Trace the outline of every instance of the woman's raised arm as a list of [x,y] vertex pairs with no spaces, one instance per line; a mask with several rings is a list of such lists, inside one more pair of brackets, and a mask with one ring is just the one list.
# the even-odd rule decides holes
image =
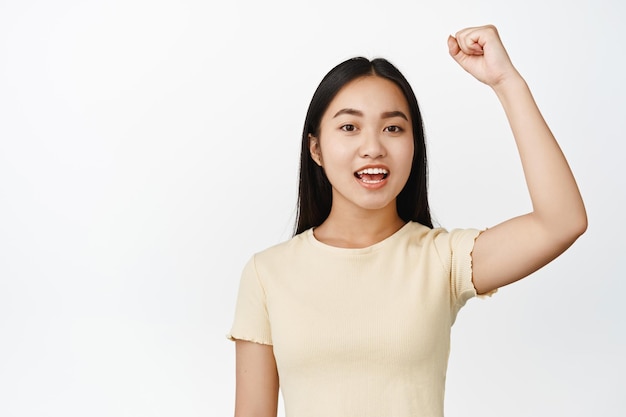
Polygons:
[[575,180],[562,152],[538,108],[525,81],[513,66],[495,28],[491,26],[464,29],[448,39],[449,54],[468,72],[480,81],[492,87],[503,106],[516,142],[532,204],[532,212],[511,219],[485,231],[477,238],[473,251],[473,281],[478,293],[485,293],[523,278],[542,267],[561,254],[586,230],[587,220],[585,208]]

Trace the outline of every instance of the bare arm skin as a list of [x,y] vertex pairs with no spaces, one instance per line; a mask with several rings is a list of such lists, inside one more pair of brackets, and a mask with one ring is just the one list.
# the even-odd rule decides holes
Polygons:
[[236,384],[235,417],[277,417],[279,380],[272,346],[240,340],[236,340]]
[[511,219],[485,231],[476,240],[473,252],[473,281],[478,293],[483,294],[521,279],[542,267],[564,252],[587,228],[586,211],[576,183],[568,164],[556,141],[539,110],[525,81],[513,66],[501,42],[496,28],[491,26],[464,29],[448,39],[449,54],[470,74],[493,89],[500,101],[508,119],[519,153],[532,205],[532,212]]

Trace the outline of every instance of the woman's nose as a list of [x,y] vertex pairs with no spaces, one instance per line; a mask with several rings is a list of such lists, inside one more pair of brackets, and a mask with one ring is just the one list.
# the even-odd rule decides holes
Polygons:
[[360,156],[364,158],[370,158],[375,159],[384,156],[385,152],[384,146],[378,133],[374,132],[364,132],[363,134],[359,152]]

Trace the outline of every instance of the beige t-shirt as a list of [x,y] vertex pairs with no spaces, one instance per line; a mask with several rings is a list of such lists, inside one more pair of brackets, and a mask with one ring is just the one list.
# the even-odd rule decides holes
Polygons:
[[331,247],[316,240],[311,229],[287,241],[257,254],[248,262],[242,274],[234,322],[229,338],[246,340],[273,346],[285,408],[286,417],[443,417],[444,389],[450,342],[450,330],[459,309],[476,293],[471,280],[471,250],[480,230],[470,229],[456,230],[432,229],[410,221],[392,236],[368,248],[351,249]]

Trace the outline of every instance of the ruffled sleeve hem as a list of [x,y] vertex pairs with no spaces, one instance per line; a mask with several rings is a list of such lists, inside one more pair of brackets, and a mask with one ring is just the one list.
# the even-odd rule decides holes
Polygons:
[[243,335],[235,335],[229,332],[226,336],[227,339],[233,341],[241,340],[266,345],[273,345],[272,341],[266,338],[262,337],[251,336]]
[[[475,295],[477,298],[484,299],[491,297],[499,290],[497,288],[483,294],[479,294],[475,291]],[[473,250],[474,244],[472,247],[472,251],[470,253],[470,259],[471,265],[470,267],[472,271],[472,284],[474,287],[474,291],[475,289],[473,278]],[[474,243],[475,245],[476,240],[483,232],[487,230],[487,228],[485,229],[480,231],[474,238]]]

